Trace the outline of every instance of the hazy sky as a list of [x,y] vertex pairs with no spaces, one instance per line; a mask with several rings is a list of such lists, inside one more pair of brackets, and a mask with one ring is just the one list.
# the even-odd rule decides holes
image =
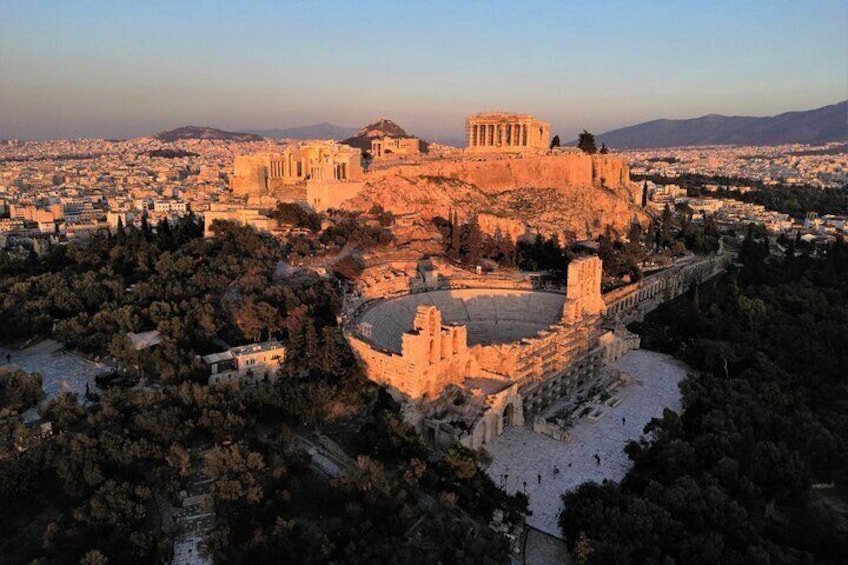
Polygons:
[[822,106],[848,98],[848,0],[820,1],[607,1],[451,0],[252,2],[0,0],[0,138],[133,137],[190,123],[238,130],[296,126],[326,121],[356,127],[385,115],[413,133],[426,138],[461,135],[466,114],[490,110],[526,111],[552,123],[552,131],[569,140],[585,127],[596,133],[650,119],[695,117],[706,114],[767,115]]

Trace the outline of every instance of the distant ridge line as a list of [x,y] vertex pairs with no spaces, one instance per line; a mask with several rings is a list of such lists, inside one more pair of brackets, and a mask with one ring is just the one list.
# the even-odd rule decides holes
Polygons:
[[712,114],[690,119],[657,119],[595,135],[597,144],[604,143],[611,148],[649,148],[708,145],[749,145],[818,144],[848,140],[848,100],[808,111],[793,111],[767,117],[727,116]]

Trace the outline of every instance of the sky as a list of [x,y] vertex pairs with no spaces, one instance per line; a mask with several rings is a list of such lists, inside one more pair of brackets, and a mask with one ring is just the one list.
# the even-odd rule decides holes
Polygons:
[[141,136],[184,125],[202,125],[237,130],[300,126],[322,122],[357,127],[387,116],[413,134],[430,139],[461,137],[467,114],[496,110],[530,113],[552,124],[552,131],[569,140],[585,128],[596,133],[657,118],[692,118],[712,113],[761,116],[820,107],[848,99],[848,0],[549,1],[516,0],[338,1],[84,1],[0,0],[0,138],[39,139],[90,137],[123,138]]

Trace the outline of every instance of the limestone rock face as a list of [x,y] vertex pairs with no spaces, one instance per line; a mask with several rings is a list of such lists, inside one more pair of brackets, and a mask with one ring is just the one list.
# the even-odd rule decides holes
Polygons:
[[447,159],[392,167],[371,172],[365,177],[366,183],[360,195],[342,204],[347,209],[368,209],[375,203],[394,213],[417,212],[426,220],[438,216],[447,217],[451,209],[468,216],[483,214],[511,219],[516,227],[510,231],[518,231],[517,225],[524,225],[543,234],[570,233],[579,238],[597,235],[609,224],[623,231],[634,218],[642,221],[646,218],[638,204],[638,186],[629,181],[629,170],[623,157],[615,155],[589,155],[578,153],[548,155],[527,155],[515,158],[477,158]]
[[506,217],[502,217],[487,213],[479,213],[477,217],[478,226],[482,232],[491,236],[499,235],[510,240],[515,241],[529,232],[527,222]]

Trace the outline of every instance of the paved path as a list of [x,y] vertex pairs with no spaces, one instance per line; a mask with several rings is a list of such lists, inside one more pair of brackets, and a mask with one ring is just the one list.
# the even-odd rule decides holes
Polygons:
[[[632,463],[622,451],[630,440],[639,438],[645,425],[653,418],[661,416],[664,408],[680,409],[679,384],[686,375],[687,366],[669,356],[644,350],[636,350],[626,354],[608,369],[618,369],[631,375],[634,381],[619,387],[615,394],[624,400],[616,408],[604,407],[605,415],[595,422],[583,417],[570,430],[570,439],[566,444],[536,433],[527,427],[508,427],[504,434],[485,446],[494,459],[487,471],[497,485],[503,484],[504,475],[508,475],[505,487],[508,492],[521,492],[525,487],[533,514],[526,519],[528,524],[548,534],[560,536],[557,519],[562,505],[560,495],[588,481],[600,482],[604,480],[621,481]],[[600,465],[595,458],[596,453],[600,459]],[[560,473],[553,472],[556,466]]]
[[[104,364],[91,361],[64,350],[64,345],[53,340],[45,340],[23,350],[14,350],[0,346],[0,367],[19,368],[29,373],[39,373],[42,377],[42,387],[48,400],[54,398],[62,392],[77,392],[80,401],[84,401],[85,387],[87,382],[92,392],[96,390],[95,376],[108,372],[111,368]],[[31,409],[24,413],[24,421],[31,421],[38,418],[37,410]],[[7,355],[11,355],[11,365],[7,365]]]

